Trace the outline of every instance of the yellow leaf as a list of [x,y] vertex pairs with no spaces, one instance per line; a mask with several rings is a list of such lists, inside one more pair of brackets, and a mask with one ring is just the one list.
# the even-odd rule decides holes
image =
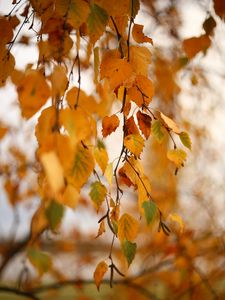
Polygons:
[[138,75],[148,76],[148,71],[149,65],[151,62],[151,54],[148,48],[144,47],[136,46],[130,46],[130,63],[134,72]]
[[48,224],[48,221],[46,215],[46,206],[44,201],[42,201],[39,207],[34,214],[31,221],[31,236],[30,243],[32,243],[32,241],[36,239],[36,238],[43,230],[47,228]]
[[[62,197],[61,197],[59,202],[60,202],[65,205],[71,208],[75,208],[77,206],[80,195],[76,188],[73,185],[69,184],[66,187],[65,191],[63,193]],[[57,199],[58,201],[58,198]]]
[[160,115],[165,124],[167,128],[172,130],[173,132],[178,134],[180,133],[180,129],[179,129],[177,124],[170,118],[165,115],[161,112],[160,111]]
[[91,125],[92,127],[91,120],[93,118],[83,111],[83,110],[78,107],[76,110],[72,110],[68,108],[65,109],[60,111],[59,121],[62,126],[66,129],[69,134],[70,137],[73,144],[75,144],[79,141],[84,140],[90,137],[92,133],[91,130]]
[[49,184],[53,192],[57,194],[64,186],[64,180],[63,169],[57,156],[55,152],[51,151],[52,152],[43,153],[40,158],[42,164],[44,168],[47,178]]
[[90,39],[91,43],[95,44],[95,43],[101,36],[104,32],[105,28],[107,24],[108,19],[108,15],[106,11],[101,7],[96,4],[94,4],[90,6],[91,10],[90,13],[88,17],[87,23]]
[[133,27],[132,31],[132,35],[134,39],[137,43],[142,43],[147,42],[153,44],[153,43],[152,39],[144,35],[143,30],[144,26],[139,24],[134,24]]
[[3,47],[13,39],[13,29],[10,23],[6,18],[2,18],[2,16],[1,15],[0,22],[0,48]]
[[138,187],[138,206],[140,214],[144,215],[143,203],[149,199],[149,194],[151,191],[151,185],[147,176],[143,175],[138,179],[137,185]]
[[34,115],[45,103],[49,97],[50,95],[50,90],[44,76],[38,71],[33,70],[29,70],[28,72],[21,81],[18,87],[17,88],[21,110],[22,112],[22,116],[28,119]]
[[108,266],[106,262],[105,261],[101,261],[97,266],[94,272],[94,278],[97,289],[99,290],[101,282],[102,282],[103,277],[107,271],[108,270]]
[[68,82],[67,78],[66,71],[65,67],[58,65],[56,65],[51,75],[50,74],[50,78],[52,86],[52,96],[54,97],[59,96],[57,97],[61,97],[63,96],[67,86]]
[[[78,107],[82,109],[85,112],[89,114],[89,115],[93,113],[97,113],[97,111],[98,103],[97,103],[95,98],[91,95],[88,96],[83,90],[78,91],[80,90],[76,87],[72,87],[68,92],[66,96],[67,102],[69,104],[70,108],[74,108],[77,102],[77,98],[78,100]],[[79,95],[79,99],[78,97]]]
[[127,93],[131,100],[135,102],[139,107],[142,107],[144,105],[148,106],[151,101],[154,94],[154,88],[151,80],[149,79],[145,76],[141,75],[137,75],[132,87],[130,87],[127,91]]
[[144,145],[144,140],[140,134],[131,134],[127,136],[126,136],[124,140],[124,144],[127,149],[136,156],[139,157],[143,149]]
[[90,11],[89,6],[87,2],[83,0],[69,0],[71,1],[65,0],[57,0],[55,3],[55,9],[56,13],[57,13],[63,17],[67,16],[66,17],[66,21],[71,24],[74,28],[74,29],[78,29],[87,19]]
[[106,168],[104,175],[109,184],[110,188],[112,188],[113,171],[113,163],[109,163]]
[[98,231],[96,238],[100,236],[106,231],[105,226],[105,220],[102,220],[100,223]]
[[89,149],[85,147],[81,144],[78,144],[75,151],[73,161],[72,160],[71,166],[67,172],[68,181],[73,185],[79,190],[87,181],[89,177],[93,171],[94,167],[94,159],[92,153]]
[[52,134],[54,126],[56,122],[56,111],[55,107],[52,106],[47,108],[42,111],[40,117],[38,118],[38,122],[35,128],[35,134],[38,141],[39,145],[45,144],[51,134]]
[[181,149],[176,149],[172,150],[169,150],[167,153],[167,158],[173,162],[178,168],[182,166],[183,166],[185,159],[186,161],[186,156],[187,156],[186,152]]
[[106,78],[108,79],[111,90],[114,90],[125,83],[131,76],[132,74],[132,68],[130,64],[124,59],[114,58],[106,56],[103,60],[100,67],[100,77],[101,79]]
[[118,117],[114,113],[114,115],[107,117],[109,116],[105,116],[102,121],[102,133],[103,137],[105,137],[109,135],[116,130],[119,125],[120,122]]
[[104,174],[105,171],[108,163],[108,154],[105,148],[100,147],[99,149],[99,147],[95,147],[94,152],[94,156],[96,161],[101,169],[103,174]]
[[118,237],[121,242],[125,240],[125,239],[129,241],[133,241],[136,237],[138,233],[138,221],[130,215],[126,213],[124,213],[120,218],[118,222]]
[[169,215],[169,220],[170,220],[174,222],[178,223],[180,229],[180,233],[183,233],[184,229],[184,223],[182,219],[178,214],[174,213]]

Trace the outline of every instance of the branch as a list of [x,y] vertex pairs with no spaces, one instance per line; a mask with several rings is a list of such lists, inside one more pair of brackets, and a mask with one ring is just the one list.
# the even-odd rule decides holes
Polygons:
[[5,293],[3,292],[14,294],[25,297],[31,299],[36,300],[40,300],[40,298],[35,295],[33,294],[35,293],[20,290],[16,288],[9,287],[5,287],[4,286],[0,287],[0,293]]

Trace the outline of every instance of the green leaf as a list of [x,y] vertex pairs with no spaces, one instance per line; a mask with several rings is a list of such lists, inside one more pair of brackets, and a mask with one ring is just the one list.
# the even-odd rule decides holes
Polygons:
[[148,225],[153,221],[156,215],[157,209],[157,208],[156,204],[152,201],[147,201],[143,202],[142,206],[144,210],[146,220]]
[[129,267],[132,262],[134,258],[136,253],[136,249],[137,247],[136,243],[133,243],[127,240],[124,240],[121,245],[122,249],[122,251],[127,260],[128,264]]
[[91,189],[89,194],[97,210],[98,211],[101,205],[105,198],[107,193],[107,189],[106,188],[103,184],[98,181],[95,182],[91,184]]
[[91,5],[91,11],[88,18],[87,23],[89,33],[90,37],[90,40],[93,44],[100,38],[104,31],[108,21],[108,15],[106,11],[102,8],[96,4],[92,4],[94,5]]
[[28,258],[33,266],[37,269],[40,275],[42,275],[48,271],[51,267],[52,263],[51,259],[47,254],[42,252],[36,248],[30,248],[29,250],[28,248],[27,254]]
[[56,230],[59,225],[60,224],[63,217],[64,212],[64,208],[62,204],[55,202],[57,201],[52,200],[49,206],[47,207],[46,212],[46,216],[49,222],[50,226],[53,231]]
[[162,125],[160,121],[158,120],[156,120],[152,125],[152,132],[154,136],[157,140],[157,141],[161,143],[164,137],[164,133],[162,131]]
[[181,141],[184,146],[191,150],[192,146],[192,144],[189,134],[186,132],[181,132],[179,135]]

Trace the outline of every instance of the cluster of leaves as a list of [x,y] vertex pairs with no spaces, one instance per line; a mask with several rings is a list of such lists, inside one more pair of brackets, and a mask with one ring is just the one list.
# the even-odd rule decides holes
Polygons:
[[[107,259],[100,258],[94,272],[95,285],[99,288],[105,274],[109,273],[109,282],[112,287],[115,273],[124,276],[115,262],[113,254],[115,241],[119,241],[121,252],[129,267],[135,257],[138,247],[137,239],[141,235],[139,216],[146,221],[147,229],[157,223],[161,243],[172,231],[166,222],[173,222],[179,225],[179,231],[183,232],[183,222],[180,216],[174,213],[167,218],[152,195],[150,180],[144,170],[141,155],[148,140],[161,144],[169,137],[170,144],[166,154],[167,160],[173,163],[173,171],[176,175],[178,171],[185,164],[187,154],[185,148],[191,150],[191,141],[187,132],[181,130],[173,120],[162,112],[151,107],[153,97],[158,91],[149,77],[149,68],[152,64],[151,53],[154,41],[144,33],[144,26],[135,22],[140,6],[140,0],[123,0],[117,5],[111,1],[101,0],[86,1],[82,0],[31,0],[24,2],[18,13],[14,13],[20,5],[20,1],[13,1],[14,6],[9,15],[0,17],[0,56],[2,68],[0,70],[0,86],[4,86],[8,77],[16,88],[22,117],[27,120],[33,117],[36,113],[40,114],[35,127],[35,135],[38,142],[36,153],[38,180],[38,194],[41,199],[40,205],[32,218],[30,234],[26,244],[26,251],[29,261],[36,269],[40,277],[47,272],[55,272],[51,257],[40,249],[40,236],[45,230],[57,231],[63,219],[65,207],[75,209],[82,201],[82,193],[87,193],[97,213],[101,214],[99,221],[98,237],[107,231],[111,233],[111,243]],[[29,38],[20,34],[27,23],[37,39],[38,57],[36,66],[29,65],[23,70],[15,69],[15,59],[11,51],[17,42],[29,43]],[[184,65],[196,55],[210,47],[211,39],[215,25],[213,17],[209,16],[203,25],[205,33],[199,37],[183,40],[183,48],[186,55]],[[105,140],[119,130],[122,138],[119,155],[110,163]],[[124,185],[137,192],[136,214],[132,215],[124,209],[122,203],[126,198]],[[82,88],[82,74],[88,67],[92,70],[92,78],[95,90],[90,96]],[[8,179],[5,183],[5,188],[12,204],[15,203],[15,195],[19,185]],[[176,90],[175,83],[169,83],[161,77],[161,92],[165,91],[168,96],[170,89]],[[7,128],[2,124],[0,134],[2,139],[7,132]],[[173,245],[173,249],[165,249],[169,253],[178,253],[178,249]],[[184,256],[180,264],[187,265],[188,257]],[[26,160],[20,156],[19,160],[24,167]],[[156,78],[160,71],[160,63],[155,71]],[[189,236],[183,236],[185,247]],[[75,75],[78,79],[76,84],[72,81]]]

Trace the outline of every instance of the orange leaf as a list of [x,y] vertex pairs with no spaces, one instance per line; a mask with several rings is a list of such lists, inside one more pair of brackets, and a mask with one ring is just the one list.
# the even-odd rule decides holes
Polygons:
[[8,77],[13,71],[15,64],[15,60],[12,54],[10,53],[5,49],[0,47],[0,60],[1,64],[0,73],[0,87],[4,86],[6,81]]
[[124,213],[120,218],[118,222],[118,237],[121,242],[125,240],[125,239],[129,241],[133,241],[136,237],[138,233],[138,222],[135,218],[130,215],[126,213]]
[[100,67],[100,77],[101,79],[106,78],[108,79],[111,90],[114,90],[125,83],[131,76],[132,74],[132,68],[130,64],[124,59],[114,58],[106,56],[103,60]]
[[107,117],[109,116],[105,116],[102,121],[102,133],[103,137],[105,137],[109,135],[116,130],[119,125],[120,122],[118,117],[114,114],[114,115]]
[[105,261],[101,261],[97,266],[94,272],[94,278],[97,289],[99,290],[101,282],[102,282],[103,277],[107,271],[108,270],[108,266]]
[[28,119],[34,115],[45,103],[49,97],[50,95],[50,90],[45,78],[41,73],[41,72],[33,70],[29,70],[28,72],[21,81],[18,87],[17,86],[17,91],[19,96],[19,100],[22,112],[22,116]]
[[146,77],[142,75],[137,75],[134,83],[132,87],[128,89],[127,93],[131,100],[135,102],[139,107],[143,107],[141,106],[146,105],[148,106],[151,101],[154,94],[154,88],[151,80]]
[[196,54],[202,51],[204,52],[210,47],[211,43],[211,41],[208,35],[203,35],[199,37],[194,37],[187,39],[183,41],[183,46],[185,53],[186,51],[187,56],[189,59],[193,58]]
[[137,43],[141,43],[148,42],[152,44],[153,44],[153,43],[152,39],[144,35],[143,30],[144,26],[139,24],[134,24],[132,31],[132,35],[134,39]]
[[151,120],[152,120],[150,116],[141,112],[142,111],[138,111],[136,117],[137,115],[138,125],[142,133],[145,137],[147,140],[150,135],[151,131]]

